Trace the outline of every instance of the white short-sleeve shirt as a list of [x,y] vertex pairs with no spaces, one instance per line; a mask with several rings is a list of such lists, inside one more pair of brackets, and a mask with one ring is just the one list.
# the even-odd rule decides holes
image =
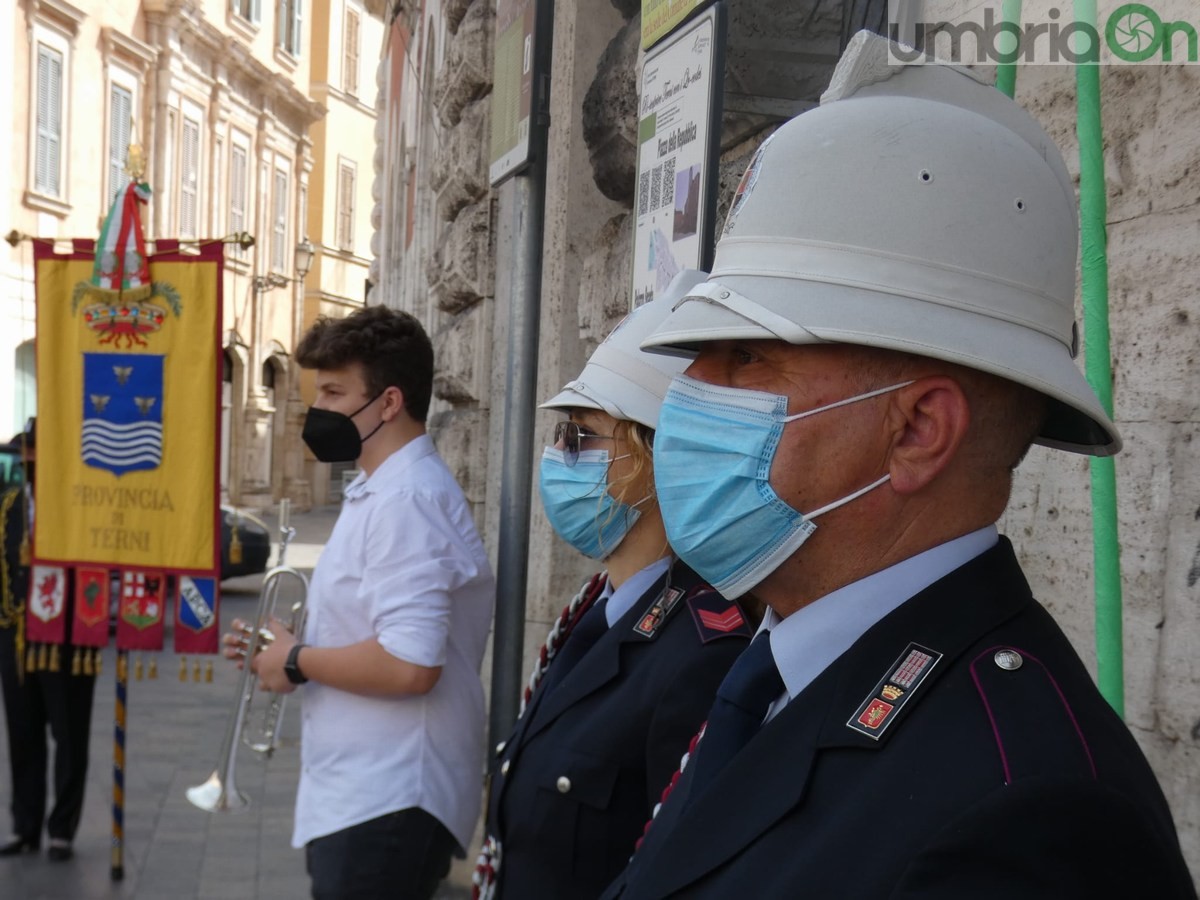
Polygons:
[[420,807],[440,820],[464,848],[468,845],[479,812],[484,746],[484,700],[480,668],[494,605],[494,577],[462,491],[426,436],[421,436],[389,456],[369,478],[362,475],[346,488],[344,506],[312,576],[304,641],[315,647],[341,647],[374,638],[392,655],[424,667],[442,666],[440,678],[428,695],[367,698],[313,682],[303,685],[301,770],[295,815],[293,847],[397,810]]

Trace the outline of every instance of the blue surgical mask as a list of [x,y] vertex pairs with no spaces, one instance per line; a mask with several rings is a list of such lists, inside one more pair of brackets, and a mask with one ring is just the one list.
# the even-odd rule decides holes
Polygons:
[[607,450],[581,451],[574,465],[567,466],[562,450],[546,446],[541,462],[540,471],[540,490],[546,515],[558,535],[583,554],[593,559],[604,559],[613,553],[640,516],[640,511],[633,506],[618,501],[608,493],[608,470],[612,461]]
[[744,595],[794,553],[816,529],[813,519],[862,495],[889,480],[888,474],[859,490],[810,513],[800,513],[778,497],[768,482],[772,464],[785,423],[898,389],[912,382],[890,386],[794,415],[787,415],[787,396],[708,384],[683,376],[676,376],[663,402],[655,440],[655,483],[669,543],[676,553],[720,593],[731,599]]

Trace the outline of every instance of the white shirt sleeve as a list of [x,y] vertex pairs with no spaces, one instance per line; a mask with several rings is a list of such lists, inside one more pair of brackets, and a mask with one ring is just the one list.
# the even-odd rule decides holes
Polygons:
[[369,608],[374,631],[380,644],[393,656],[424,667],[444,666],[451,623],[451,592],[479,576],[478,569],[452,517],[450,499],[438,492],[407,491],[394,495],[386,509],[368,523],[365,556],[367,561],[360,588]]

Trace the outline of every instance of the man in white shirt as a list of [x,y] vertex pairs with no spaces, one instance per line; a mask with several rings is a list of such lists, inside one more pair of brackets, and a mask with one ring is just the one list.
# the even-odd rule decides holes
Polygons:
[[[433,375],[433,347],[418,321],[406,313],[370,306],[342,320],[318,319],[297,348],[298,363],[316,371],[317,399],[306,420],[303,438],[320,461],[358,460],[362,473],[346,489],[343,509],[311,579],[304,636],[299,642],[275,621],[276,640],[254,658],[261,689],[288,692],[304,684],[301,770],[292,845],[305,848],[313,898],[429,898],[448,869],[451,853],[467,846],[479,811],[483,748],[484,698],[479,672],[494,602],[494,578],[463,493],[434,448],[425,428]],[[235,653],[242,637],[236,632],[225,637],[227,656]]]

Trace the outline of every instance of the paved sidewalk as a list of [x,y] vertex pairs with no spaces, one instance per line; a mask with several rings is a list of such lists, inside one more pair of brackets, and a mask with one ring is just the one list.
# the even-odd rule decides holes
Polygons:
[[[299,697],[291,698],[281,731],[280,747],[268,762],[245,748],[238,754],[237,786],[252,802],[246,813],[209,814],[196,809],[185,799],[186,788],[204,781],[215,766],[224,733],[235,702],[239,672],[223,660],[214,659],[214,682],[193,683],[189,657],[188,681],[179,682],[180,657],[168,651],[157,655],[158,679],[136,681],[131,667],[127,705],[125,800],[124,881],[110,881],[113,719],[115,698],[115,653],[111,646],[105,651],[103,672],[96,685],[87,794],[72,861],[51,864],[44,854],[0,860],[0,900],[93,900],[97,898],[232,900],[239,898],[290,900],[309,896],[303,852],[290,848],[292,812],[299,767]],[[286,562],[303,569],[312,568],[337,515],[335,506],[292,516],[297,535]],[[252,617],[263,578],[251,575],[222,584],[221,624],[223,629],[233,617]],[[443,900],[468,898],[470,865],[458,861],[437,896]],[[7,833],[10,792],[6,739],[0,745],[0,834]],[[258,711],[265,709],[265,694],[255,698]],[[165,646],[172,646],[170,625]],[[267,519],[276,536],[275,520]]]

